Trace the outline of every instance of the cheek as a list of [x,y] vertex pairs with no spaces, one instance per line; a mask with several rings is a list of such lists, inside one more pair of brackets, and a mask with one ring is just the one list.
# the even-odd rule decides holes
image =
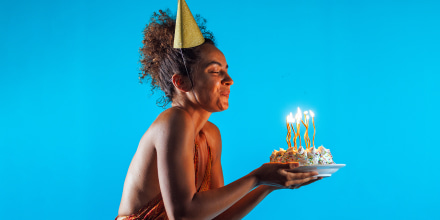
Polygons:
[[200,102],[202,102],[206,104],[211,103],[216,100],[217,89],[213,86],[212,82],[205,82],[207,81],[197,84],[194,91]]
[[199,85],[199,92],[200,90],[201,94],[213,96],[218,94],[216,93],[219,93],[220,89],[220,83],[219,83],[212,81],[205,81]]

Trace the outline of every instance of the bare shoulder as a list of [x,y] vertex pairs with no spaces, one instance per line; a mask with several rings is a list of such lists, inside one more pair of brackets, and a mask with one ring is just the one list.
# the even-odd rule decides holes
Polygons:
[[163,124],[164,122],[165,124],[172,123],[180,122],[187,123],[192,123],[191,116],[184,110],[179,108],[173,107],[168,109],[163,112],[157,117],[156,121]]
[[220,131],[218,127],[213,123],[209,121],[207,121],[204,127],[204,130],[208,132],[209,132],[210,135],[215,136],[215,138],[220,138]]
[[208,143],[209,143],[211,148],[215,153],[217,155],[221,154],[222,144],[221,136],[219,128],[213,123],[208,121],[207,121],[203,129],[204,131],[207,135]]
[[161,113],[157,118],[153,124],[154,130],[155,142],[155,146],[174,146],[172,145],[162,143],[166,142],[170,139],[177,139],[188,138],[194,140],[194,125],[191,116],[184,110],[177,108],[170,108]]

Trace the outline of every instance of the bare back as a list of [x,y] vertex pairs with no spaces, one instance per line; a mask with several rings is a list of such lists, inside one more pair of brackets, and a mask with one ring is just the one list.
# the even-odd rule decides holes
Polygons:
[[[169,117],[175,113],[176,109],[171,108],[160,114],[145,133],[141,139],[137,150],[132,160],[125,180],[122,197],[119,209],[119,215],[129,215],[136,212],[159,194],[161,193],[158,175],[157,157],[155,140],[160,137],[163,127],[161,122],[168,120]],[[198,153],[199,163],[197,164],[199,172],[197,178],[198,181],[196,185],[200,186],[206,170],[206,164],[208,160],[208,151],[207,149],[208,143],[211,150],[213,161],[212,183],[213,187],[219,187],[223,186],[223,176],[219,159],[219,143],[221,143],[218,130],[212,123],[207,122],[199,134],[195,136],[195,141],[198,145]]]

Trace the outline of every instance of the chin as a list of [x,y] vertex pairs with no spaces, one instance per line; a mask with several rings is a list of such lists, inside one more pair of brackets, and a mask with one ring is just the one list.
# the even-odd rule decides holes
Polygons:
[[220,111],[224,111],[228,109],[229,106],[227,106],[225,107],[221,109],[220,110]]
[[222,103],[218,105],[219,109],[219,111],[223,111],[228,109],[229,108],[229,104],[227,101],[226,103]]

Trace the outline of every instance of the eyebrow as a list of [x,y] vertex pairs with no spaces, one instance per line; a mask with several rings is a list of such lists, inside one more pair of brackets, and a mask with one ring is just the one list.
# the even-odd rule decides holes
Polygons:
[[[223,67],[222,64],[216,61],[212,61],[208,63],[205,68],[211,65],[217,64],[218,65],[222,67]],[[230,66],[226,65],[226,69],[228,69],[228,67]]]

